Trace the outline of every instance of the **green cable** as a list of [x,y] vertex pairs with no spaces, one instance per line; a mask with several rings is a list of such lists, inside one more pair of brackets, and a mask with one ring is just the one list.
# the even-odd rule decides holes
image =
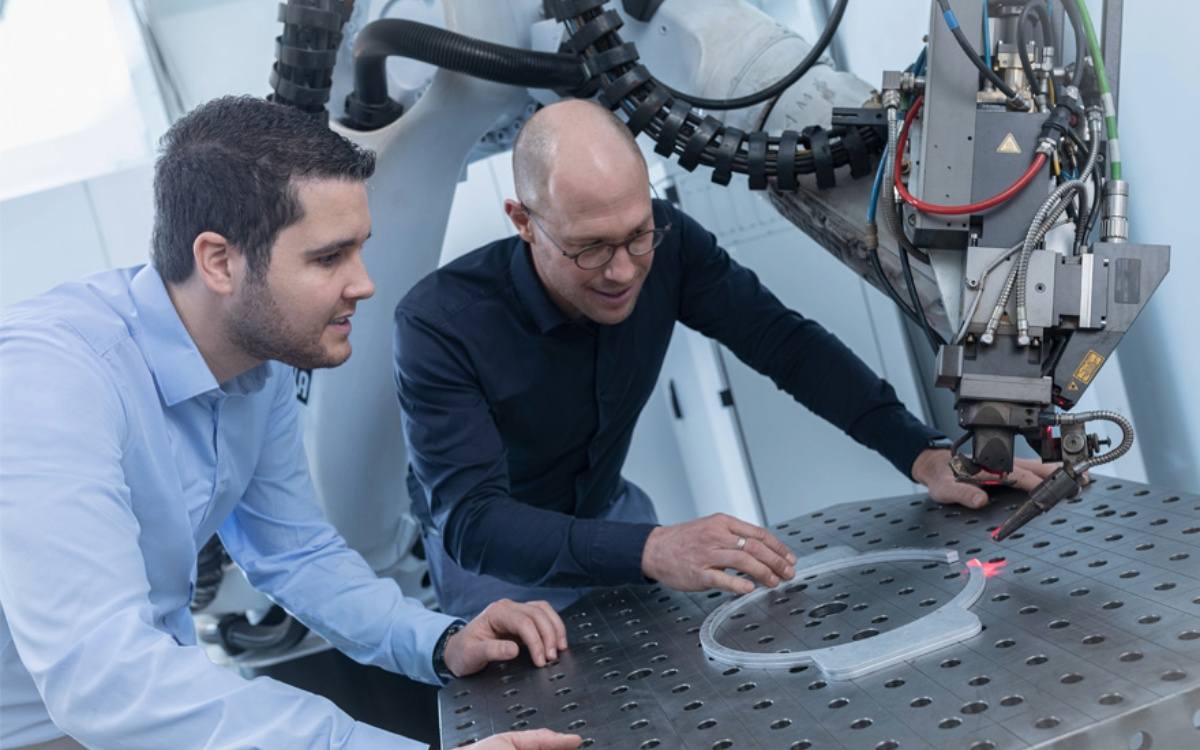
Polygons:
[[1121,163],[1118,142],[1118,132],[1115,105],[1110,89],[1102,54],[1087,7],[1084,0],[1075,0],[1080,13],[1097,76],[1105,116],[1110,164],[1110,175],[1112,180],[1122,180]]

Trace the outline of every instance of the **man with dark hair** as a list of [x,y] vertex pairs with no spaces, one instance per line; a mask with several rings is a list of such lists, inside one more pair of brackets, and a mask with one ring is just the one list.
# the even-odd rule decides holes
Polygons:
[[[404,748],[425,746],[356,722],[324,699],[264,678],[248,681],[210,662],[197,643],[188,606],[194,591],[196,552],[215,532],[254,585],[352,658],[435,684],[517,655],[522,642],[539,666],[567,647],[562,622],[546,603],[499,602],[469,623],[428,610],[374,573],[322,518],[309,478],[289,366],[336,367],[352,353],[348,337],[356,304],[375,292],[359,255],[371,231],[365,181],[373,172],[374,158],[299,111],[247,97],[211,101],[178,121],[164,138],[155,178],[156,219],[152,266],[99,273],[4,310],[0,323],[0,659],[0,748]],[[479,748],[545,750],[576,747],[580,738],[542,731],[488,738]]]
[[[795,557],[765,529],[720,514],[673,526],[657,526],[649,498],[620,475],[638,415],[653,391],[676,321],[716,339],[803,404],[890,460],[896,468],[928,487],[934,499],[977,507],[987,501],[982,489],[956,483],[948,467],[949,451],[930,447],[940,436],[904,409],[891,387],[821,326],[784,307],[749,270],[737,264],[700,225],[667,203],[652,201],[646,164],[629,130],[614,114],[589,101],[566,101],[542,109],[525,124],[513,149],[517,198],[504,205],[519,234],[464,255],[417,284],[396,308],[395,373],[410,458],[409,491],[415,513],[423,525],[432,578],[443,610],[465,615],[502,596],[520,600],[543,598],[562,608],[589,586],[657,580],[682,591],[716,587],[742,594],[754,589],[752,581],[725,572],[732,568],[770,587],[792,576]],[[1028,470],[1040,465],[1021,464],[1020,483],[1031,488],[1039,479]]]

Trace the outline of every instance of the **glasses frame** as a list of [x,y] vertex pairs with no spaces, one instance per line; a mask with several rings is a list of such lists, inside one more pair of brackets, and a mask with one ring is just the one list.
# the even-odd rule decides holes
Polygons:
[[[602,242],[586,246],[574,253],[570,253],[562,247],[539,222],[534,213],[522,202],[521,207],[532,222],[563,256],[569,259],[581,270],[589,271],[601,269],[611,262],[616,255],[618,249],[623,247],[631,257],[643,257],[655,251],[673,228],[670,224],[638,232],[623,242]],[[579,262],[580,257],[601,247],[609,247],[610,251],[606,259],[600,264],[593,266],[585,266]],[[647,235],[651,235],[651,243],[649,248],[643,252],[634,252],[632,244]]]

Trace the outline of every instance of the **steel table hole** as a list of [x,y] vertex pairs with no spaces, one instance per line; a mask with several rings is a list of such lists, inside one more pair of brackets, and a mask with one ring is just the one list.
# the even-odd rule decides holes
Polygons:
[[656,748],[660,747],[661,743],[658,739],[651,739],[644,742],[639,746],[639,750],[652,750]]
[[502,693],[502,697],[510,697],[519,693],[519,689],[513,688],[507,690]]
[[733,747],[733,742],[728,739],[723,739],[713,744],[713,750],[727,750]]
[[1071,623],[1069,621],[1060,619],[1053,621],[1048,625],[1052,629],[1060,629],[1068,627]]
[[476,722],[473,720],[469,720],[456,725],[456,730],[464,730],[471,727],[475,725]]
[[972,744],[968,750],[995,750],[996,746],[994,742],[987,740],[983,740]]
[[510,724],[510,729],[514,731],[522,730],[529,726],[529,722],[525,720],[519,720]]
[[452,695],[453,699],[460,699],[470,694],[470,690],[462,690]]
[[1157,615],[1147,615],[1139,618],[1138,621],[1141,624],[1153,624],[1158,622],[1161,620],[1161,616]]
[[706,730],[712,728],[718,724],[717,720],[709,718],[697,724],[697,730]]
[[843,697],[832,700],[828,704],[829,709],[838,709],[844,707],[850,703],[849,699]]
[[813,682],[808,686],[807,690],[818,690],[822,689],[827,686],[827,682],[819,680]]
[[464,713],[471,710],[473,707],[472,705],[468,704],[455,709],[454,710],[454,714],[459,714]]
[[923,696],[914,699],[910,702],[910,706],[914,708],[919,708],[924,707],[929,705],[933,702],[931,698]]
[[671,692],[675,694],[679,694],[687,691],[691,689],[691,685],[687,683],[683,683],[672,688]]
[[630,730],[638,730],[644,728],[650,724],[649,720],[645,719],[638,719],[629,725]]
[[1027,658],[1025,663],[1029,666],[1037,666],[1048,662],[1049,658],[1044,655],[1039,654]]
[[944,669],[953,668],[959,666],[961,663],[961,661],[957,659],[951,658],[952,659],[947,659],[941,662],[939,666]]
[[698,709],[703,706],[703,702],[699,700],[695,700],[688,703],[682,708],[686,711],[689,711]]
[[1084,680],[1083,676],[1077,673],[1069,673],[1064,675],[1060,678],[1060,682],[1064,684],[1075,684]]
[[972,678],[968,683],[971,687],[979,687],[990,683],[991,679],[990,677],[983,675]]
[[[625,712],[633,710],[639,707],[639,703],[636,701],[630,701],[621,705],[619,709],[621,712]],[[689,710],[688,707],[685,706],[685,710]]]
[[1024,615],[1036,613],[1036,612],[1040,611],[1040,608],[1036,606],[1030,605],[1021,608],[1018,612],[1018,614]]
[[1003,649],[1012,647],[1016,645],[1016,640],[1009,638],[1005,639],[1001,639],[994,644],[996,649],[997,648]]
[[1110,706],[1119,704],[1124,701],[1124,696],[1119,693],[1108,693],[1101,696],[1097,701],[1102,705]]
[[1179,640],[1188,641],[1194,640],[1200,637],[1200,631],[1192,630],[1182,632],[1177,636]]
[[1187,675],[1183,670],[1169,670],[1162,675],[1161,680],[1170,682],[1179,681],[1185,679]]
[[903,686],[907,682],[903,679],[898,678],[887,681],[884,685],[885,688],[892,689],[897,688]]
[[826,617],[832,614],[840,613],[848,608],[848,605],[842,602],[835,601],[815,607],[809,612],[809,616],[818,619]]
[[754,689],[757,687],[757,683],[753,682],[747,682],[741,684],[736,688],[737,692],[746,692]]
[[573,691],[571,687],[565,687],[558,690],[553,694],[560,697],[569,693]]
[[886,615],[879,615],[871,619],[871,624],[881,624],[889,620],[889,617]]
[[813,747],[813,743],[808,740],[801,740],[794,743],[790,746],[789,750],[809,750]]
[[1010,695],[1001,699],[1000,705],[1006,707],[1011,707],[1019,705],[1025,701],[1022,695]]
[[1113,600],[1107,602],[1102,605],[1102,609],[1109,610],[1113,610],[1118,609],[1124,606],[1124,602],[1119,600]]
[[876,745],[875,750],[897,750],[901,747],[897,741],[889,739],[879,743]]
[[1061,722],[1060,718],[1053,716],[1046,716],[1040,718],[1035,722],[1034,726],[1039,729],[1051,729],[1058,726]]
[[774,705],[774,701],[769,699],[763,699],[753,704],[752,708],[755,710],[762,710],[770,707]]
[[850,728],[858,730],[867,728],[873,725],[873,719],[867,717],[863,717],[856,720],[850,724]]
[[962,720],[957,717],[950,717],[941,720],[938,724],[939,729],[953,729],[958,727],[962,724]]
[[1088,595],[1091,590],[1085,587],[1080,588],[1074,589],[1068,594],[1073,597],[1076,597]]
[[975,701],[965,704],[961,709],[962,713],[970,715],[982,713],[989,708],[989,704],[984,701]]

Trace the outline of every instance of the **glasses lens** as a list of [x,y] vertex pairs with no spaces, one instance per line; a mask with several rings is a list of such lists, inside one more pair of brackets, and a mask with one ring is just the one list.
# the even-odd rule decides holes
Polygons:
[[593,270],[598,268],[607,264],[614,254],[614,246],[610,244],[596,245],[588,248],[579,253],[575,258],[576,263],[582,270]]

